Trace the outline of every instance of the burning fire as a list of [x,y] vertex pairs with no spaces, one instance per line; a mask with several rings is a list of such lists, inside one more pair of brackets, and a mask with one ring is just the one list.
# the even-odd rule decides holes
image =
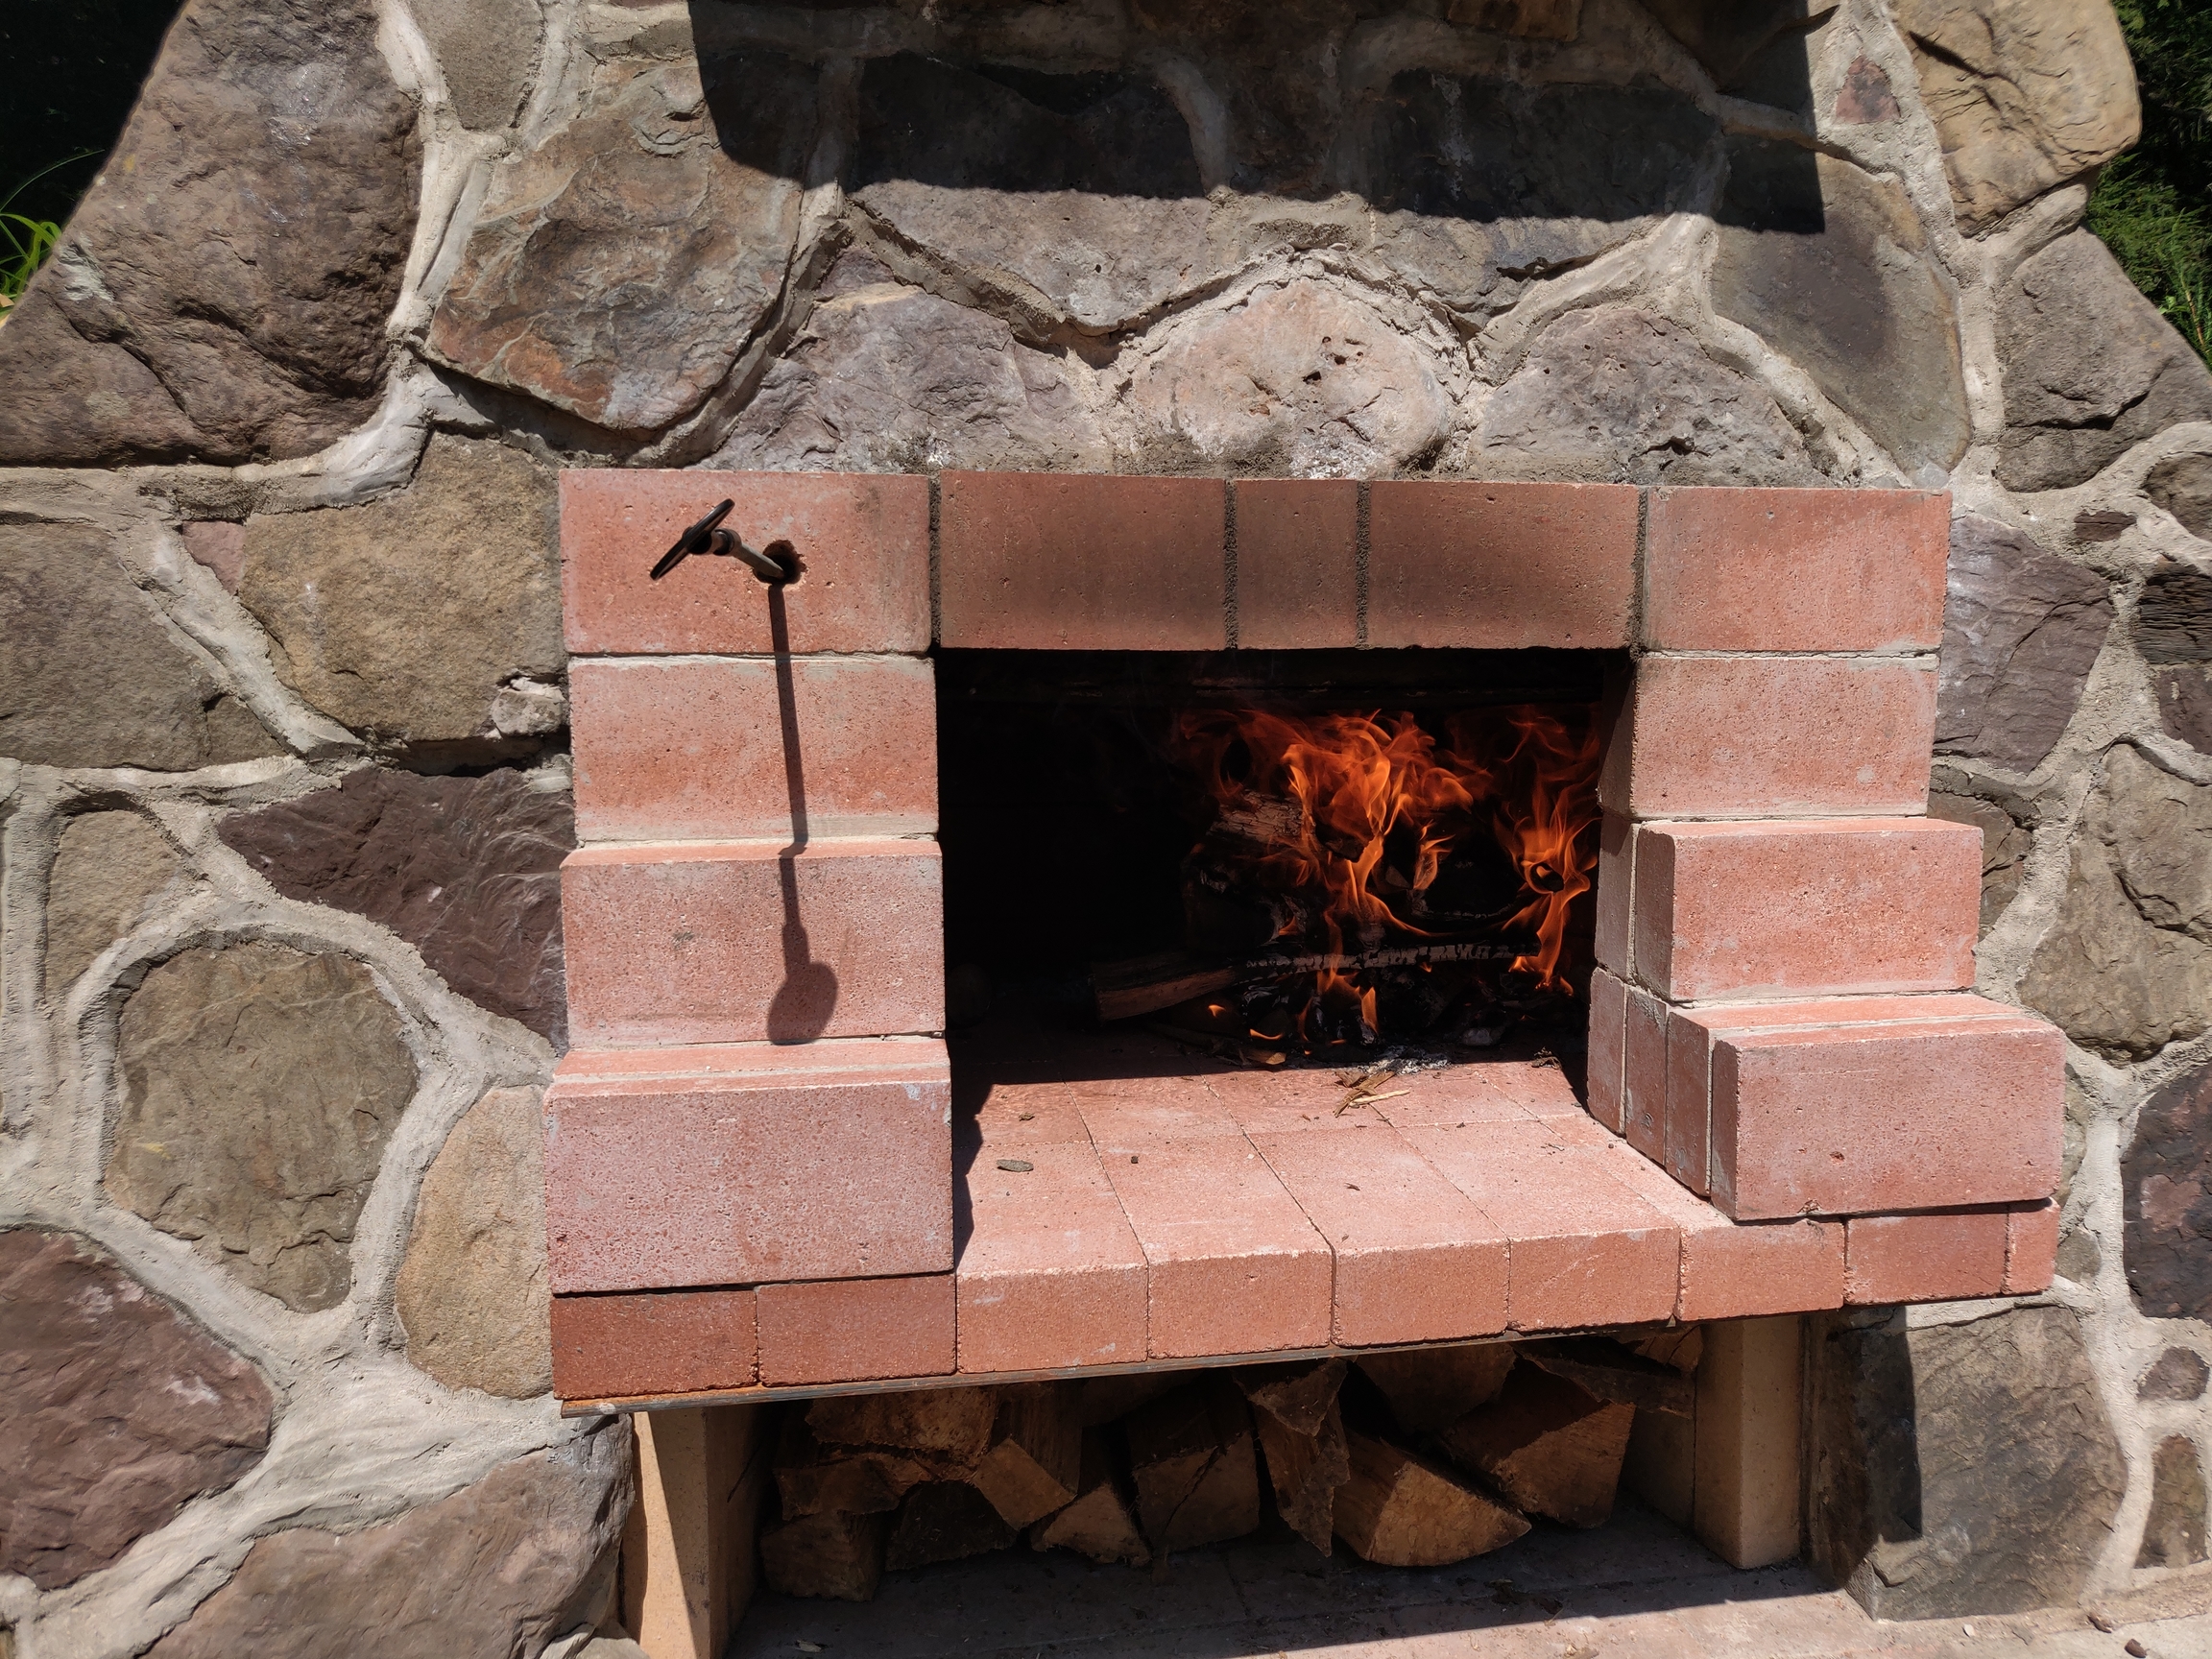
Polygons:
[[[1440,739],[1408,712],[1287,715],[1252,709],[1200,709],[1179,716],[1173,744],[1213,809],[1213,824],[1194,854],[1200,882],[1257,914],[1268,949],[1321,946],[1332,956],[1373,952],[1386,944],[1466,939],[1475,934],[1533,936],[1533,947],[1515,956],[1511,967],[1545,990],[1564,990],[1560,967],[1570,906],[1592,886],[1598,737],[1592,722],[1573,727],[1540,709],[1525,708],[1456,714],[1444,721]],[[1363,1041],[1378,1031],[1376,985],[1367,972],[1317,969],[1316,998],[1340,1029],[1356,1018]],[[1439,877],[1503,854],[1511,870],[1499,870],[1479,917],[1439,902]]]

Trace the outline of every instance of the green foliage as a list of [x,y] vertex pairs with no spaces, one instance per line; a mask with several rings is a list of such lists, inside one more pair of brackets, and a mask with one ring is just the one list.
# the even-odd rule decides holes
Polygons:
[[18,300],[60,239],[62,228],[58,222],[34,218],[8,210],[22,190],[47,174],[84,157],[80,155],[65,157],[22,180],[0,201],[0,322]]
[[2205,0],[2117,0],[2116,7],[2137,74],[2143,106],[2143,136],[2135,152],[2104,170],[2088,205],[2087,226],[2106,243],[2128,275],[2208,363],[2212,363],[2212,5]]

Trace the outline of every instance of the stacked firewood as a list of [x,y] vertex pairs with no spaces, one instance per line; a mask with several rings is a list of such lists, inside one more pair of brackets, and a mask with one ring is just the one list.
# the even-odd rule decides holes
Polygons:
[[883,1574],[1012,1548],[1067,1549],[1099,1561],[1143,1567],[1170,1553],[1256,1532],[1269,1502],[1289,1529],[1327,1555],[1338,1540],[1366,1561],[1392,1566],[1440,1566],[1496,1550],[1528,1532],[1534,1520],[1591,1528],[1610,1517],[1636,1411],[1688,1415],[1699,1346],[1694,1330],[1634,1339],[1586,1337],[1422,1350],[1220,1370],[837,1397],[788,1408],[775,1447],[773,1505],[760,1538],[766,1579],[784,1595],[868,1600]]

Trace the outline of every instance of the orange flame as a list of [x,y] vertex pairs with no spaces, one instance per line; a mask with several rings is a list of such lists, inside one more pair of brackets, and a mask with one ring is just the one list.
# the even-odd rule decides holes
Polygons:
[[[1598,822],[1597,779],[1599,756],[1599,737],[1594,723],[1577,735],[1558,720],[1536,709],[1515,709],[1503,717],[1518,738],[1501,765],[1508,773],[1525,772],[1529,781],[1527,791],[1501,794],[1493,828],[1502,846],[1514,856],[1530,898],[1509,926],[1533,926],[1539,941],[1535,955],[1516,958],[1514,968],[1537,974],[1541,985],[1554,986],[1572,901],[1594,886],[1595,852],[1580,845],[1586,831]],[[1479,720],[1462,714],[1448,722],[1453,750],[1479,750],[1483,737]]]

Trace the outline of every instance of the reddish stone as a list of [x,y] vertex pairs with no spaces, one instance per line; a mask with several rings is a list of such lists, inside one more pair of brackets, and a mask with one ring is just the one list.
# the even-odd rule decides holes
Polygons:
[[1647,519],[1644,622],[1646,643],[1656,650],[1892,651],[1934,650],[1942,640],[1950,499],[1946,493],[1871,490],[1667,488],[1652,491]]
[[2002,1209],[1941,1214],[1856,1215],[1845,1223],[1845,1301],[1848,1306],[1976,1299],[2000,1295],[2005,1289],[2008,1214]]
[[738,1043],[935,1031],[943,1027],[942,899],[938,847],[932,840],[814,841],[793,854],[775,842],[718,842],[584,849],[562,867],[572,1036],[592,1046]]
[[948,647],[1159,650],[1222,649],[1226,643],[1224,575],[1225,485],[1218,479],[948,471],[940,477],[940,642]]
[[936,699],[929,661],[894,656],[841,656],[792,660],[579,660],[570,666],[570,697],[577,830],[584,841],[667,841],[810,836],[927,834],[937,828]]
[[1625,485],[1385,481],[1370,486],[1368,645],[1383,647],[1616,648],[1628,643],[1639,492]]
[[1631,1146],[1655,1162],[1662,1161],[1666,1124],[1666,1061],[1667,1003],[1633,985],[1627,989],[1624,1011],[1623,1098],[1623,1132]]
[[1980,896],[1981,832],[1968,825],[1919,818],[1638,826],[1633,844],[1635,892],[1634,956],[1638,980],[1676,1002],[1726,998],[1896,993],[1956,989],[1972,985]]
[[1600,821],[1595,924],[1594,950],[1599,964],[1624,979],[1630,973],[1629,950],[1632,927],[1631,820],[1609,812]]
[[2007,1246],[2004,1287],[2006,1294],[2029,1294],[2048,1289],[2055,1274],[2061,1214],[2057,1202],[2048,1199],[2036,1204],[2012,1208],[2008,1213]]
[[545,1098],[547,1229],[555,1291],[571,1292],[944,1272],[953,1265],[949,1066],[941,1040],[897,1038],[573,1052],[563,1060]]
[[[921,652],[928,646],[928,486],[925,478],[891,474],[737,472],[593,469],[561,473],[563,580],[567,646],[579,654]],[[734,558],[691,557],[657,583],[648,574],[682,531],[727,497],[737,503],[723,524],[754,548],[787,542],[803,564],[802,579],[781,589],[781,628],[767,588]]]
[[552,1306],[553,1387],[563,1401],[602,1400],[749,1387],[757,1381],[755,1296],[751,1290],[677,1290],[653,1293],[578,1296],[555,1295]]
[[1353,647],[1358,644],[1357,548],[1358,483],[1348,479],[1281,479],[1238,482],[1233,485],[1236,532],[1236,607],[1238,647],[1245,649]]
[[1495,1334],[1505,1327],[1508,1267],[1506,1239],[1484,1214],[1387,1124],[1262,1136],[1253,1142],[1334,1252],[1335,1261],[1332,1342],[1347,1346],[1450,1340]]
[[1640,819],[1917,814],[1925,809],[1934,730],[1936,676],[1933,664],[1921,661],[1805,657],[1653,658],[1640,662],[1630,702],[1613,734],[1599,792],[1606,810]]
[[1622,1133],[1625,1120],[1624,1070],[1627,1037],[1627,989],[1621,980],[1601,967],[1593,971],[1590,989],[1591,1020],[1588,1046],[1588,1108],[1594,1118],[1615,1133]]
[[772,1386],[951,1375],[955,1359],[955,1294],[952,1275],[851,1280],[766,1286],[758,1289],[757,1306],[760,1381]]

